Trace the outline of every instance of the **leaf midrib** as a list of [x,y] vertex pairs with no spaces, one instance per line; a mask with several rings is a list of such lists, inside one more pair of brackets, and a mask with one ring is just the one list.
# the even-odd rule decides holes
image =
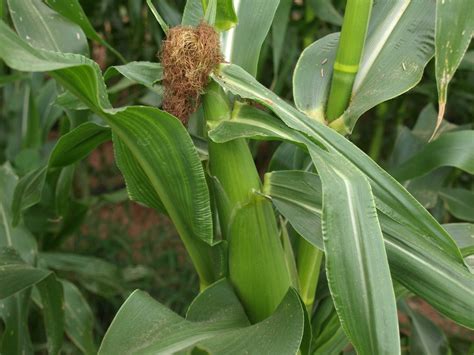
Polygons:
[[55,40],[53,35],[46,23],[43,17],[37,8],[36,5],[35,1],[33,1],[32,4],[32,8],[41,22],[43,26],[49,37],[49,39],[52,44],[57,52],[61,52],[59,46]]

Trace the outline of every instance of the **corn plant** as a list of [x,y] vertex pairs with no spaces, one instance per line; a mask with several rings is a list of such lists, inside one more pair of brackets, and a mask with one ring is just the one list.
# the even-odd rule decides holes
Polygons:
[[[474,18],[469,0],[400,0],[392,1],[348,0],[342,21],[342,32],[329,34],[308,46],[300,55],[293,74],[293,105],[256,80],[261,49],[272,25],[274,67],[279,69],[291,0],[187,0],[180,25],[171,27],[150,0],[146,0],[152,17],[160,27],[164,39],[156,62],[128,61],[96,33],[77,0],[8,0],[2,9],[0,28],[0,57],[15,76],[25,72],[46,73],[57,89],[55,103],[74,115],[87,111],[86,122],[66,127],[44,163],[17,180],[7,165],[1,172],[0,215],[2,219],[0,285],[2,309],[17,309],[19,320],[0,310],[4,323],[2,353],[31,352],[26,326],[29,299],[36,298],[43,308],[49,352],[59,353],[63,339],[65,315],[61,300],[66,294],[44,264],[40,264],[21,235],[27,214],[40,203],[50,177],[65,173],[104,141],[113,140],[116,163],[124,177],[129,198],[170,217],[200,278],[200,291],[183,318],[138,289],[126,299],[110,325],[99,348],[99,354],[161,353],[337,354],[351,344],[358,354],[396,354],[401,352],[397,305],[409,315],[418,333],[413,336],[420,352],[442,351],[439,345],[426,341],[427,321],[409,308],[403,300],[409,294],[418,295],[444,315],[465,327],[474,329],[474,293],[472,223],[441,224],[426,210],[423,196],[416,196],[423,180],[439,167],[474,174],[474,134],[471,127],[452,128],[442,119],[447,106],[447,88],[474,35]],[[395,152],[388,172],[349,140],[362,114],[416,87],[433,56],[439,97],[438,113],[429,106],[416,125],[398,148],[413,147],[408,153]],[[108,80],[119,77],[147,88],[157,99],[156,105],[113,107]],[[105,45],[122,63],[102,72],[97,63],[90,59],[87,38]],[[446,188],[436,196],[450,201],[460,220],[473,222],[472,207],[460,208],[452,200],[472,200],[472,191]],[[261,141],[280,141],[267,171],[260,175],[251,149]],[[27,124],[42,126],[33,114]],[[95,352],[93,346],[80,348],[85,353]],[[34,284],[40,295],[29,295]]]

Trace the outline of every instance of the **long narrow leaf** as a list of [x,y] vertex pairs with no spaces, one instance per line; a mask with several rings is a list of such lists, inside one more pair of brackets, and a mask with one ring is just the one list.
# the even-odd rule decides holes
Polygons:
[[51,9],[40,0],[8,0],[9,9],[16,29],[19,35],[31,45],[37,48],[50,50],[58,52],[88,54],[88,45],[86,37],[81,28],[76,24],[65,19],[56,12]]
[[235,2],[235,8],[238,19],[238,25],[227,32],[223,36],[223,48],[224,55],[227,61],[240,65],[255,77],[256,73],[261,47],[268,33],[280,0],[261,0],[257,1],[251,0],[240,0]]
[[310,152],[322,182],[323,207],[322,212],[322,224],[327,276],[333,299],[343,328],[356,349],[359,353],[376,354],[382,353],[395,354],[399,352],[400,345],[395,298],[389,268],[375,206],[375,202],[368,181],[361,172],[354,167],[347,168],[346,162],[339,156],[319,149]]
[[[295,109],[263,86],[241,68],[231,64],[221,64],[219,73],[213,76],[222,86],[244,98],[255,100],[274,111],[287,126],[293,129],[292,135],[301,132],[312,138],[310,144],[321,145],[330,152],[334,152],[342,156],[363,172],[369,180],[377,203],[377,208],[387,214],[398,222],[416,229],[423,235],[451,255],[462,262],[462,257],[456,245],[452,239],[433,217],[396,181],[358,148],[349,141],[331,129],[311,119]],[[294,138],[292,140],[305,144],[306,139]],[[290,138],[288,132],[284,132],[284,137]]]
[[94,316],[86,300],[77,287],[69,281],[61,280],[64,291],[64,304],[65,326],[65,332],[72,341],[84,354],[88,355],[97,354],[97,348],[94,342],[93,334]]
[[436,0],[436,25],[435,38],[436,78],[438,90],[439,112],[436,128],[440,127],[444,114],[447,97],[447,88],[467,49],[471,40],[474,35],[474,13],[471,0]]
[[465,221],[474,222],[474,192],[470,190],[462,189],[445,188],[440,190],[440,196],[445,203],[448,210],[451,214],[457,218]]
[[[396,222],[391,215],[378,208],[380,222],[383,230],[388,258],[393,277],[413,292],[421,296],[443,313],[460,323],[470,327],[474,326],[473,319],[470,315],[474,298],[474,278],[463,264],[464,260],[458,258],[440,248],[435,241],[408,225]],[[290,175],[291,180],[283,179],[277,180],[277,187],[276,201],[283,195],[285,199],[285,209],[280,210],[295,228],[301,232],[309,231],[310,234],[301,234],[305,239],[317,246],[315,238],[307,227],[309,220],[316,218],[314,223],[318,223],[321,206],[321,197],[318,193],[319,178],[313,174],[300,172],[303,176],[298,177]],[[298,143],[304,141],[304,136],[287,128],[280,136],[280,131],[285,130],[281,123],[267,114],[254,113],[248,120],[241,116],[221,125],[210,132],[211,138],[219,142],[246,137],[254,137],[266,139],[288,139]],[[314,186],[303,199],[298,200],[305,190],[294,193],[293,188],[295,180]],[[265,193],[271,193],[272,189],[268,184],[280,174],[287,174],[287,172],[274,172],[266,177],[267,186],[263,189]],[[256,109],[248,109],[246,113]],[[285,194],[285,185],[288,190]]]
[[62,285],[56,278],[54,274],[52,274],[39,283],[37,285],[41,299],[41,305],[45,326],[46,332],[48,339],[48,348],[49,354],[59,354],[63,342],[64,334],[64,306],[65,308],[63,289]]
[[3,299],[12,295],[26,288],[33,286],[47,277],[51,272],[46,270],[38,269],[24,262],[13,248],[6,248],[4,247],[0,249],[0,299]]
[[63,167],[74,163],[86,157],[94,149],[101,144],[111,139],[110,128],[96,124],[92,122],[86,122],[62,136],[54,147],[49,160],[48,164],[50,168],[57,167]]
[[80,26],[86,35],[90,39],[98,42],[106,47],[116,56],[123,62],[125,63],[126,61],[120,53],[116,50],[105,40],[97,33],[88,18],[81,6],[78,0],[63,0],[59,1],[53,0],[46,0],[46,3],[53,9],[66,18]]
[[212,283],[215,279],[215,269],[205,243],[213,244],[213,232],[209,193],[200,159],[189,135],[178,119],[160,110],[149,107],[130,107],[119,109],[112,109],[107,97],[105,86],[98,64],[82,56],[71,54],[64,54],[34,49],[21,40],[4,22],[0,22],[0,56],[10,67],[22,71],[49,71],[54,78],[93,111],[105,119],[115,133],[128,148],[136,161],[147,175],[143,183],[150,183],[163,204],[185,242],[204,284]]
[[115,76],[115,75],[120,74],[132,81],[150,88],[153,88],[155,83],[162,80],[163,76],[163,70],[161,64],[157,63],[141,61],[137,61],[135,62],[131,62],[124,65],[116,66],[109,67],[104,74],[104,79],[107,80]]
[[449,166],[461,169],[471,174],[474,174],[474,130],[465,130],[445,134],[425,146],[421,150],[400,166],[396,168],[393,174],[399,180],[405,180],[424,175],[437,168],[444,166]]

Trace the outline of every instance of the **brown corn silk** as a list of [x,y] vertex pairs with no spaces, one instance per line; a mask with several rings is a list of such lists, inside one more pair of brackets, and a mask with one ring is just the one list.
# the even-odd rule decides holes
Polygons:
[[219,37],[213,27],[205,23],[201,23],[198,27],[178,26],[170,29],[163,44],[160,56],[164,76],[163,80],[164,92],[163,109],[180,119],[186,125],[190,115],[196,111],[200,102],[200,96],[203,92],[208,80],[209,75],[212,71],[223,59],[220,50]]

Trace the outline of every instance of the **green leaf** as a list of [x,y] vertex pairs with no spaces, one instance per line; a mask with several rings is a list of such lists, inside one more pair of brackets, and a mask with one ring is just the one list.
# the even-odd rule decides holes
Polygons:
[[59,354],[63,343],[64,327],[64,309],[65,305],[64,301],[63,288],[62,284],[57,280],[53,273],[36,285],[39,291],[41,298],[41,307],[44,319],[46,333],[48,340],[48,350],[49,354]]
[[339,354],[347,346],[349,342],[342,328],[333,302],[331,297],[325,297],[319,304],[312,322],[313,326],[313,342],[312,346],[314,350],[313,354],[317,355],[334,354]]
[[82,56],[41,51],[30,47],[16,36],[4,23],[0,21],[0,39],[4,44],[0,49],[0,55],[11,68],[26,71],[47,71],[67,89],[76,96],[92,110],[106,120],[114,132],[123,142],[133,154],[134,158],[146,173],[145,182],[150,181],[152,185],[185,242],[201,277],[207,283],[214,281],[214,266],[205,256],[210,250],[198,252],[197,249],[207,249],[205,243],[213,244],[212,217],[210,207],[209,194],[202,165],[189,135],[178,119],[160,110],[149,107],[129,107],[113,110],[107,98],[105,86],[98,65],[94,62]]
[[425,239],[419,234],[410,229],[395,222],[385,215],[380,215],[380,220],[383,227],[390,266],[394,278],[411,291],[420,296],[446,316],[463,325],[470,328],[474,328],[474,321],[470,315],[474,305],[474,275],[470,274],[464,265],[453,259],[432,243]]
[[169,30],[169,27],[161,16],[157,10],[154,6],[152,2],[152,0],[146,0],[147,5],[154,16],[156,20],[159,24],[165,34],[167,34]]
[[[238,23],[238,19],[234,9],[233,2],[232,0],[216,0],[216,12],[214,25],[217,31],[222,32],[229,30],[233,27]],[[210,0],[202,0],[203,6],[207,11],[207,6]]]
[[213,338],[199,346],[211,353],[220,354],[239,354],[243,352],[261,354],[276,354],[274,353],[289,354],[296,353],[299,347],[303,336],[304,314],[303,308],[296,291],[290,289],[273,315],[264,321],[251,326],[247,328],[240,329],[234,332],[225,334],[221,336]]
[[209,202],[209,195],[202,167],[197,153],[190,137],[180,122],[170,115],[156,109],[145,107],[130,107],[114,116],[109,116],[112,129],[116,135],[124,143],[145,172],[144,181],[149,180],[166,208],[167,212],[175,222],[180,233],[199,238],[208,243],[212,244],[212,221]]
[[17,177],[8,163],[7,163],[0,167],[0,246],[12,247],[17,251],[22,260],[23,260],[28,264],[33,264],[35,261],[37,249],[36,241],[33,235],[26,229],[24,225],[20,224],[15,227],[12,226],[12,211],[7,207],[11,206],[15,188],[18,182],[18,178]]
[[472,2],[469,0],[437,0],[436,5],[435,55],[436,63],[436,78],[438,90],[439,112],[436,128],[441,124],[444,114],[447,97],[447,88],[453,76],[469,46],[471,40],[474,34],[474,17],[472,11]]
[[209,24],[209,25],[214,26],[216,20],[217,4],[217,0],[203,0],[203,7],[205,11],[204,17],[204,21]]
[[435,131],[436,125],[436,121],[437,113],[433,104],[430,103],[426,105],[420,113],[414,126],[412,130],[412,133],[425,144],[429,142],[433,135]]
[[38,110],[40,114],[42,131],[42,140],[43,142],[47,141],[49,133],[59,118],[63,113],[62,108],[55,105],[55,101],[58,95],[58,91],[56,82],[52,80],[48,80],[41,88],[38,96],[37,105]]
[[436,123],[436,111],[433,105],[429,104],[423,108],[418,117],[416,124],[412,130],[405,126],[399,126],[394,147],[390,157],[390,165],[397,167],[406,161],[418,152],[428,143],[430,138],[433,134]]
[[425,146],[417,153],[400,166],[396,168],[393,174],[399,181],[407,180],[415,177],[422,176],[442,166],[449,166],[458,168],[474,175],[474,130],[465,130],[463,131],[452,132],[444,134],[439,138],[431,142]]
[[[474,292],[473,294],[474,277],[461,265],[422,236],[395,222],[379,211],[379,218],[384,235],[385,245],[392,275],[396,279],[413,292],[424,298],[436,308],[453,319],[463,324],[469,324],[472,328],[472,320],[465,316],[473,306]],[[282,171],[267,174],[265,190],[269,193],[273,201],[274,181],[279,195],[287,196],[287,210],[279,210],[296,228],[299,223],[307,224],[311,219],[319,223],[320,217],[321,195],[313,192],[318,190],[319,179],[315,174],[306,172],[290,172]],[[304,191],[300,191],[299,195],[295,194],[293,200],[290,199],[295,181],[304,181],[314,189],[306,189],[307,193],[304,197]],[[298,226],[299,230],[305,231],[304,238],[315,245],[313,231],[303,229],[304,226]],[[469,230],[461,229],[464,240],[472,239]],[[301,214],[298,220],[291,216]],[[300,203],[300,195],[304,199]],[[447,230],[452,232],[451,228]]]
[[47,173],[47,167],[42,167],[28,173],[28,174],[21,178],[14,191],[14,195],[11,207],[13,215],[12,224],[13,226],[17,226],[20,220],[21,212],[32,206],[37,204],[40,200]]
[[171,27],[178,26],[181,21],[181,14],[178,9],[174,6],[170,5],[168,2],[164,1],[154,1],[157,5],[157,7],[165,22]]
[[0,317],[3,321],[4,325],[2,337],[0,345],[0,352],[3,354],[33,354],[33,348],[28,327],[28,308],[30,301],[31,288],[0,301]]
[[0,299],[3,299],[36,284],[47,277],[52,272],[45,270],[37,269],[25,263],[14,249],[2,247],[0,250]]
[[[287,267],[291,282],[291,287],[295,288],[299,293],[301,298],[303,299],[303,296],[301,294],[300,281],[299,283],[298,271],[294,252],[293,247],[289,233],[288,234],[287,223],[281,217],[279,222],[280,230],[280,237],[285,257],[286,267]],[[313,246],[310,247],[313,248]]]
[[[372,12],[364,52],[355,81],[349,106],[340,120],[335,120],[334,125],[340,125],[350,132],[361,115],[376,105],[399,95],[414,87],[421,79],[424,67],[432,57],[434,52],[433,35],[435,6],[433,2],[413,1],[381,1],[375,2]],[[333,61],[337,47],[338,34],[331,34],[317,41],[305,50],[298,61],[294,75],[294,96],[297,107],[308,115],[319,121],[325,120],[324,113],[332,73]]]
[[38,149],[42,143],[41,134],[41,126],[40,117],[36,105],[35,99],[33,94],[31,91],[31,86],[27,86],[25,90],[25,94],[23,102],[23,110],[22,114],[23,118],[26,122],[25,126],[21,128],[26,132],[22,138],[22,148]]
[[[466,294],[471,294],[474,286],[472,277],[463,265],[463,259],[441,247],[437,238],[428,238],[425,233],[413,228],[419,219],[411,224],[404,223],[397,215],[403,207],[402,205],[391,210],[387,210],[380,200],[376,199],[379,216],[384,233],[389,261],[393,275],[406,287],[423,297],[440,311],[460,323],[473,325],[472,320],[465,316],[473,306],[471,300]],[[305,137],[297,132],[287,129],[279,122],[267,114],[248,108],[246,112],[253,111],[252,115],[237,113],[232,120],[223,123],[208,133],[215,142],[224,142],[233,139],[247,137],[269,139],[278,138],[298,143],[305,142]],[[319,209],[321,205],[320,200],[314,200],[317,196],[308,196],[304,199],[306,205],[313,200],[314,207],[309,209],[305,220],[311,220],[314,216],[314,211]],[[310,242],[314,241],[314,236],[303,235]],[[349,144],[343,152],[347,153],[352,150]],[[452,303],[451,299],[456,299],[457,303]],[[303,208],[298,213],[303,213]],[[306,180],[300,177],[298,180]],[[292,207],[290,202],[288,208]],[[300,227],[300,231],[305,230]]]
[[322,250],[324,250],[322,234],[317,231],[321,231],[321,220],[308,215],[308,211],[313,211],[311,215],[320,215],[322,212],[322,207],[320,202],[322,199],[322,193],[319,178],[316,174],[309,173],[303,174],[299,171],[284,171],[280,172],[266,173],[263,193],[270,196],[273,203],[280,213],[286,217],[295,230],[312,244]]
[[134,158],[133,154],[121,140],[114,134],[113,137],[115,157],[117,165],[124,176],[127,190],[129,198],[133,201],[139,202],[160,212],[166,213],[165,208],[152,184],[140,164]]
[[56,212],[58,216],[65,216],[71,207],[71,200],[73,193],[73,186],[76,169],[76,165],[70,165],[62,169],[57,180],[55,189],[54,193],[55,197],[55,206]]
[[97,42],[101,44],[107,48],[123,62],[125,63],[126,61],[120,53],[116,51],[113,47],[98,34],[95,30],[87,17],[78,0],[63,0],[59,1],[53,0],[45,0],[50,7],[69,20],[75,23],[81,27],[85,34],[88,38]]
[[[160,110],[147,107],[128,107],[124,109],[111,110],[105,94],[105,86],[98,76],[99,70],[97,64],[80,56],[41,52],[26,48],[5,26],[0,25],[0,37],[5,36],[11,47],[25,52],[23,57],[25,61],[10,60],[12,51],[8,52],[0,51],[0,55],[9,65],[25,70],[48,70],[55,71],[53,74],[59,81],[93,110],[97,112],[107,120],[113,131],[127,146],[133,153],[134,157],[141,165],[167,209],[171,217],[182,231],[187,230],[186,234],[200,238],[208,242],[212,242],[212,224],[207,187],[202,167],[192,141],[179,120]],[[28,56],[37,65],[27,66]]]
[[355,167],[347,167],[347,163],[337,155],[320,150],[310,151],[311,155],[322,181],[322,225],[327,277],[332,296],[343,328],[356,349],[359,353],[398,353],[400,348],[395,298],[381,231],[376,212],[375,203],[369,183],[362,173]]
[[16,187],[12,204],[13,218],[13,226],[17,225],[20,219],[21,212],[39,203],[49,169],[67,166],[85,158],[91,151],[104,142],[111,139],[110,128],[98,125],[92,122],[88,122],[83,124],[61,137],[53,149],[47,166],[42,167],[32,171],[20,179]]
[[[13,169],[9,163],[6,163],[0,166],[0,203],[4,206],[10,206],[13,199],[14,190],[16,185],[18,181],[18,177],[14,173]],[[5,215],[2,218],[2,222],[7,219],[7,210],[4,210]]]
[[87,302],[77,287],[68,281],[64,280],[60,280],[64,290],[64,302],[65,332],[72,341],[84,354],[89,355],[97,354],[97,348],[94,342],[93,336],[94,316]]
[[184,10],[181,24],[184,26],[190,26],[197,27],[204,17],[204,13],[202,4],[202,0],[187,0]]
[[[230,64],[221,64],[219,74],[213,74],[215,79],[220,85],[241,97],[257,101],[275,112],[279,117],[290,129],[283,126],[281,122],[274,120],[273,126],[267,127],[268,119],[263,127],[259,121],[250,120],[250,125],[242,124],[246,127],[250,126],[255,131],[264,132],[263,137],[272,137],[291,141],[304,146],[320,146],[345,158],[363,172],[369,180],[376,200],[377,208],[385,213],[398,222],[418,231],[429,240],[437,245],[448,254],[462,262],[462,257],[456,245],[452,239],[433,217],[396,181],[358,148],[332,129],[309,118],[297,110],[257,82],[253,77],[237,66]],[[223,124],[232,125],[237,120],[231,120]],[[211,131],[210,136],[214,140]]]
[[[13,192],[18,180],[8,163],[0,167],[0,253],[10,255],[6,258],[12,261],[14,270],[16,262],[18,266],[17,272],[24,273],[25,278],[12,269],[8,272],[9,266],[0,266],[5,271],[10,275],[6,278],[0,274],[0,292],[8,292],[12,291],[11,286],[15,285],[17,287],[28,278],[34,276],[28,268],[31,268],[33,273],[37,273],[37,269],[30,267],[25,261],[30,264],[34,262],[36,255],[36,243],[34,238],[24,226],[20,225],[13,229],[11,223],[11,212],[7,206],[10,206],[13,198]],[[32,354],[33,351],[28,328],[28,308],[30,297],[31,288],[28,288],[0,301],[0,317],[3,321],[2,337],[0,347],[0,353],[5,354]],[[10,271],[16,274],[12,283],[5,285],[11,275]],[[12,251],[11,247],[15,248],[19,255]],[[48,272],[44,270],[46,278]],[[37,275],[39,282],[41,275]],[[18,275],[21,279],[16,279]],[[11,248],[5,248],[6,245]],[[0,264],[4,264],[1,260]]]
[[[303,311],[304,319],[304,329],[302,338],[300,346],[300,351],[302,355],[307,355],[311,353],[312,331],[312,329],[310,315],[307,311]],[[300,298],[299,298],[301,307],[303,310],[307,307],[303,301],[300,296]]]
[[123,289],[123,279],[119,268],[115,265],[98,258],[69,253],[49,252],[44,252],[39,254],[39,261],[49,268],[61,272],[72,272],[79,281],[84,287],[92,292],[97,293],[106,297],[112,296],[120,293]]
[[437,205],[439,198],[439,191],[446,182],[448,178],[452,172],[452,169],[448,167],[444,167],[436,170],[428,174],[421,177],[410,180],[404,185],[410,193],[426,208],[429,209],[433,208]]
[[42,49],[58,52],[88,54],[88,46],[85,34],[80,27],[66,19],[48,7],[40,0],[8,0],[9,7],[11,16],[16,29],[21,38],[25,39],[31,46]]
[[[374,202],[371,198],[371,192],[369,184],[356,168],[335,153],[329,154],[313,145],[309,147],[314,162],[323,178],[327,181],[323,188],[330,189],[326,194],[326,227],[323,231],[326,253],[327,267],[333,295],[346,331],[358,350],[377,354],[385,345],[389,351],[399,348],[395,301],[393,294],[388,266],[382,241],[382,236],[376,215]],[[273,134],[285,128],[280,124],[274,123],[272,128],[270,121],[260,120],[261,134],[266,131]],[[374,296],[382,292],[387,293],[381,298],[387,303],[380,307]],[[382,322],[387,333],[381,333],[378,323]],[[236,114],[234,117],[227,126],[236,124]],[[210,138],[215,138],[215,131],[210,131]],[[249,121],[254,122],[252,116],[246,116]],[[299,213],[295,210],[290,217]],[[384,309],[383,314],[379,313],[379,309]],[[351,300],[346,305],[344,300]],[[354,223],[347,224],[348,219]],[[350,312],[361,312],[354,315]],[[238,115],[246,115],[242,111]],[[282,134],[283,139],[288,134]],[[363,293],[363,298],[357,297]],[[344,244],[346,248],[339,248]],[[229,131],[223,128],[224,133]],[[294,192],[289,192],[287,196]],[[256,233],[246,233],[251,235]],[[305,201],[300,202],[304,205]]]
[[272,23],[272,27],[271,31],[272,37],[273,62],[274,70],[274,76],[278,76],[282,52],[288,25],[290,18],[290,12],[292,4],[292,0],[281,0],[274,17],[274,21]]
[[218,281],[205,290],[203,293],[195,298],[190,305],[186,313],[186,320],[193,322],[205,322],[215,320],[233,322],[236,326],[245,327],[251,325],[236,295],[232,286],[226,279],[223,279]]
[[296,107],[310,117],[322,122],[325,120],[325,111],[328,98],[331,81],[331,72],[334,65],[339,38],[339,33],[333,33],[322,38],[306,48],[302,53],[296,65],[293,76],[293,94]]
[[60,137],[53,150],[50,156],[49,163],[49,168],[64,167],[70,165],[83,159],[89,155],[93,150],[103,143],[111,139],[111,135],[110,128],[91,122],[85,122],[71,131]]
[[461,220],[472,222],[474,222],[474,191],[458,188],[459,189],[449,188],[443,188],[439,193],[440,196],[445,203],[448,210],[453,216]]
[[55,106],[58,106],[64,109],[75,110],[73,111],[87,110],[88,108],[87,106],[80,101],[72,94],[68,91],[66,91],[57,96],[55,101],[54,102]]
[[283,170],[297,170],[299,169],[307,171],[311,170],[312,166],[312,162],[310,157],[304,150],[297,146],[286,142],[282,142],[277,148],[271,159],[269,166],[268,171]]
[[401,310],[409,316],[412,324],[412,331],[410,339],[410,353],[414,354],[433,355],[442,355],[448,353],[448,342],[445,334],[431,320],[412,310],[404,301],[400,301]]
[[240,0],[236,5],[236,11],[239,23],[236,27],[223,34],[223,45],[222,50],[225,57],[226,61],[236,64],[242,67],[254,76],[256,75],[258,62],[262,45],[268,33],[280,0],[261,0],[257,1],[251,0]]
[[8,84],[28,78],[28,76],[23,73],[12,73],[14,74],[6,75],[1,75],[0,78],[0,88]]
[[124,65],[116,66],[109,67],[104,74],[104,80],[107,80],[119,74],[134,82],[145,86],[152,89],[157,82],[162,80],[163,76],[163,70],[161,64],[152,62],[138,61],[134,62],[131,62]]
[[343,21],[343,17],[341,15],[334,6],[331,0],[308,0],[309,4],[313,9],[317,17],[326,22],[339,26],[341,26]]
[[474,254],[474,224],[466,223],[453,223],[449,224],[444,224],[443,226],[453,237],[456,242],[461,250],[464,256]]
[[245,327],[247,323],[245,316],[236,296],[232,293],[231,288],[226,281],[219,281],[199,295],[192,305],[185,320],[156,301],[147,294],[137,290],[125,301],[104,337],[99,354],[132,353],[173,353],[197,348],[212,354],[236,354],[246,352],[260,354],[269,353],[296,353],[303,335],[303,312],[297,294],[294,290],[289,290],[284,300],[274,314],[263,322]]

